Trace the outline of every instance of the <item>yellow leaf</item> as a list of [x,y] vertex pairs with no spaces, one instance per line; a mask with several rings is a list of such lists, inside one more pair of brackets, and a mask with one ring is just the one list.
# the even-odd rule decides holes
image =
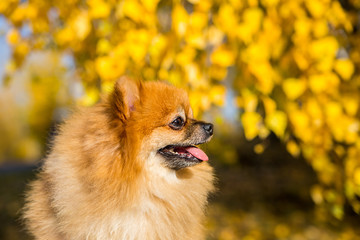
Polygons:
[[340,157],[343,157],[345,155],[346,151],[344,147],[340,145],[336,145],[334,149],[335,153]]
[[196,51],[193,47],[187,46],[185,46],[182,50],[182,51],[177,54],[175,58],[175,62],[180,65],[183,66],[184,66],[193,62],[193,58],[194,59],[196,55]]
[[319,93],[324,91],[328,87],[325,77],[324,79],[324,75],[312,75],[311,77],[310,75],[309,81],[310,89],[315,93]]
[[206,43],[207,39],[206,39],[204,34],[200,31],[196,31],[194,32],[189,32],[186,34],[185,41],[189,44],[187,45],[193,46],[199,49],[203,49],[206,47]]
[[88,2],[87,2],[90,8],[89,11],[90,16],[93,18],[105,18],[109,16],[111,9],[108,3],[102,0],[88,0]]
[[10,20],[13,22],[17,23],[23,21],[27,16],[27,4],[25,3],[20,3],[15,9],[10,16]]
[[96,45],[96,52],[99,54],[106,54],[110,52],[111,49],[112,51],[112,47],[108,39],[104,38],[103,38],[99,40]]
[[334,58],[336,55],[338,48],[338,43],[335,37],[331,36],[327,36],[327,37],[313,41],[310,46],[309,51],[313,58],[317,59],[330,58]]
[[271,115],[276,109],[276,102],[272,99],[268,97],[266,97],[262,99],[263,101],[264,106],[266,114],[267,115]]
[[316,204],[321,204],[324,200],[323,194],[323,190],[321,186],[317,185],[316,185],[312,187],[311,192],[311,196],[313,200]]
[[230,0],[229,1],[231,5],[234,9],[239,10],[243,9],[246,4],[246,1]]
[[278,0],[262,0],[261,3],[268,7],[272,7],[277,6],[280,1]]
[[315,93],[319,93],[327,91],[327,92],[331,92],[338,87],[339,81],[338,77],[335,74],[331,73],[327,73],[325,74],[321,74],[311,75],[309,78],[309,86],[311,90]]
[[233,65],[235,60],[235,57],[233,51],[232,51],[223,45],[214,50],[214,51],[211,55],[211,60],[213,64],[216,64],[223,67],[227,67]]
[[349,80],[353,74],[355,69],[354,68],[354,64],[350,61],[352,60],[346,59],[339,59],[335,61],[335,63],[334,68],[336,72],[340,75],[342,79],[347,80]]
[[307,85],[305,80],[303,79],[289,78],[283,81],[282,87],[286,95],[290,100],[294,100],[301,96],[305,91],[307,89]]
[[153,60],[151,63],[154,61],[156,63],[158,63],[158,59],[159,61],[166,48],[168,44],[168,39],[163,35],[159,34],[153,38],[150,45],[149,50],[149,52]]
[[256,85],[257,89],[263,93],[267,95],[271,92],[274,86],[275,80],[274,75],[275,77],[272,67],[269,62],[265,61],[266,62],[253,63],[249,64],[249,69],[251,73],[255,76],[257,80]]
[[144,68],[143,71],[144,80],[154,80],[156,77],[155,78],[156,74],[156,73],[154,69],[150,67],[146,67],[148,68]]
[[355,184],[356,184],[360,186],[360,167],[359,167],[355,169],[354,173],[353,177],[354,175],[354,180]]
[[343,206],[341,205],[336,204],[331,210],[332,214],[338,219],[341,220],[343,218],[344,212]]
[[81,11],[70,23],[70,25],[72,29],[74,34],[79,40],[83,40],[87,37],[91,30],[91,26],[89,17],[87,12],[85,11]]
[[258,100],[257,96],[248,89],[247,88],[243,88],[241,92],[242,99],[239,99],[238,103],[239,102],[242,100],[242,104],[241,104],[243,108],[244,108],[246,112],[254,112],[256,109],[258,104]]
[[128,57],[127,52],[127,48],[126,43],[119,43],[113,50],[112,52],[114,57],[118,59],[118,60],[122,60],[125,61]]
[[35,4],[37,3],[28,3],[27,9],[26,10],[27,18],[32,19],[30,20],[34,20],[38,17],[39,13],[39,7]]
[[312,23],[310,19],[306,17],[303,17],[296,20],[294,25],[295,31],[296,34],[301,37],[308,37],[312,28]]
[[308,115],[303,111],[299,110],[294,110],[289,112],[289,118],[292,125],[292,128],[296,135],[298,137],[304,141],[306,142],[312,139],[313,137],[313,133],[309,127],[310,120]]
[[263,18],[263,12],[260,8],[254,7],[253,8],[249,8],[244,11],[243,14],[243,20],[245,24],[249,27],[251,32],[254,33],[258,31],[259,31]]
[[[167,80],[172,84],[176,86],[180,86],[183,80],[183,76],[179,73],[180,72],[176,70],[172,70],[168,72],[168,76]],[[194,117],[195,115],[195,110],[194,112]],[[195,90],[194,93],[195,94],[196,94]],[[191,106],[193,106],[192,103]],[[199,111],[196,112],[199,113]]]
[[286,147],[288,152],[294,157],[298,157],[300,154],[300,149],[298,145],[293,141],[292,140],[288,142],[287,141]]
[[355,116],[356,112],[357,113],[359,105],[359,97],[355,96],[343,96],[342,101],[344,107],[347,114],[349,114],[351,116]]
[[55,35],[55,39],[56,41],[60,46],[63,45],[67,44],[73,41],[74,37],[75,37],[73,32],[70,27],[66,27],[64,28],[59,30]]
[[315,18],[319,18],[322,17],[325,12],[325,10],[330,6],[326,2],[317,0],[306,0],[305,3],[307,8],[310,12]]
[[10,4],[10,1],[0,1],[0,14],[2,14],[6,11],[7,11],[8,8]]
[[108,94],[112,92],[111,91],[113,90],[114,85],[114,81],[102,81],[101,84],[101,92]]
[[[329,157],[325,154],[321,153],[321,154],[314,156],[311,163],[312,165],[315,170],[320,171],[330,166],[331,163],[330,162]],[[324,180],[323,178],[322,180]]]
[[93,88],[86,90],[86,94],[80,99],[79,100],[79,104],[83,106],[91,106],[95,104],[98,101],[99,97],[99,91],[97,89]]
[[264,152],[265,148],[263,144],[256,144],[254,147],[254,149],[255,153],[260,154]]
[[315,20],[312,30],[315,36],[315,37],[319,38],[323,37],[327,35],[329,31],[328,22],[324,19],[320,19],[316,21]]
[[263,11],[258,8],[249,8],[251,9],[246,9],[243,15],[244,21],[237,25],[235,29],[236,36],[241,40],[247,44],[251,43],[254,35],[259,31],[263,18]]
[[49,31],[49,26],[48,21],[43,18],[36,18],[31,21],[31,28],[33,29],[33,33],[35,34],[42,33],[48,33]]
[[336,102],[328,102],[325,107],[325,112],[328,119],[332,121],[337,121],[338,117],[340,117],[342,114],[342,108],[340,104]]
[[319,127],[322,125],[323,121],[323,110],[318,101],[314,98],[310,98],[306,101],[305,106],[305,108],[310,117],[311,120],[313,125]]
[[303,71],[307,69],[308,69],[309,65],[310,65],[309,60],[307,56],[304,52],[299,49],[294,49],[293,53],[293,57],[298,67]]
[[246,44],[250,44],[252,42],[253,34],[249,26],[243,23],[237,24],[235,32],[237,37],[238,38]]
[[252,7],[256,7],[260,4],[259,3],[258,1],[260,0],[247,0],[249,6]]
[[263,38],[267,40],[264,42],[266,42],[271,46],[270,51],[275,58],[279,58],[285,48],[285,40],[282,36],[282,30],[280,26],[275,19],[270,18],[266,18],[263,20],[263,24],[262,26],[264,30],[263,31]]
[[156,10],[159,0],[141,0],[142,3],[146,10],[152,13],[154,13]]
[[131,19],[136,22],[140,22],[144,15],[145,15],[142,5],[140,5],[137,1],[133,0],[125,0],[123,6],[123,14]]
[[251,140],[256,137],[259,133],[262,121],[262,118],[258,113],[254,112],[244,112],[241,117],[242,124],[244,129],[245,136],[247,140]]
[[345,125],[344,134],[345,142],[349,144],[357,143],[356,142],[359,137],[358,134],[360,128],[360,124],[359,121],[351,118],[347,118],[344,125]]
[[161,68],[158,73],[158,76],[159,80],[164,80],[169,78],[169,73],[167,69]]
[[191,63],[192,64],[187,64],[185,67],[185,72],[188,82],[192,83],[194,85],[199,87],[199,85],[201,85],[200,77],[199,66],[197,64]]
[[270,54],[268,46],[263,42],[253,42],[249,47],[245,49],[241,55],[243,61],[248,63],[252,63],[256,64],[260,62],[265,62],[269,60],[270,56]]
[[215,85],[217,86],[212,87],[210,91],[210,98],[213,103],[219,106],[223,106],[225,103],[226,88],[224,86],[220,85]]
[[188,20],[189,16],[188,14],[182,5],[178,4],[174,7],[174,8],[172,12],[172,28],[174,29],[178,36],[184,36],[185,33],[187,28]]
[[261,139],[265,139],[270,133],[269,129],[268,129],[263,125],[261,125],[259,130],[259,134],[258,134]]
[[200,30],[207,26],[209,21],[208,18],[209,18],[207,14],[200,12],[194,12],[190,15],[189,22],[190,26],[195,29]]
[[12,29],[8,32],[6,36],[6,41],[7,39],[8,44],[12,45],[16,45],[19,42],[20,36],[19,32],[15,29],[14,28]]
[[142,64],[145,60],[145,56],[147,53],[152,37],[150,32],[144,29],[140,29],[138,30],[131,30],[127,32],[126,37],[126,48],[128,53],[133,60],[138,64]]
[[20,43],[15,47],[14,51],[15,51],[17,55],[22,56],[24,56],[28,54],[30,50],[29,45],[27,42],[22,42]]
[[196,117],[199,113],[201,111],[206,110],[211,106],[211,102],[208,96],[202,92],[200,91],[191,91],[189,95],[190,102],[192,107],[194,116]]
[[315,152],[315,147],[310,144],[305,144],[307,145],[303,145],[302,148],[302,152],[305,158],[312,160],[314,158]]
[[216,25],[218,28],[231,36],[234,34],[234,29],[236,28],[238,20],[238,16],[239,15],[235,14],[234,8],[229,4],[222,4],[218,12],[218,16],[216,17],[215,18]]
[[125,59],[119,60],[111,58],[111,57],[106,56],[104,57],[100,57],[96,59],[95,63],[95,67],[97,72],[102,79],[107,80],[113,80],[121,76],[125,71],[126,63]]
[[208,9],[211,9],[213,2],[212,4],[212,0],[190,0],[188,1],[194,4],[196,4],[195,7],[196,11],[201,11],[205,12],[210,10]]
[[281,138],[285,135],[284,134],[287,124],[287,117],[285,113],[281,111],[276,111],[271,114],[267,116],[266,117],[265,122],[267,127],[271,130],[280,138]]

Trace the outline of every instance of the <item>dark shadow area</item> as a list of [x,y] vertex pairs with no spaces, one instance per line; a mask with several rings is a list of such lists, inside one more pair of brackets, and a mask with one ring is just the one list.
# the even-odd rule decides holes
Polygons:
[[34,179],[38,165],[32,164],[15,164],[13,160],[11,164],[3,164],[0,168],[0,239],[5,240],[25,240],[30,239],[28,235],[25,231],[22,223],[21,216],[21,209],[24,204],[24,197],[26,186],[30,181],[32,179]]

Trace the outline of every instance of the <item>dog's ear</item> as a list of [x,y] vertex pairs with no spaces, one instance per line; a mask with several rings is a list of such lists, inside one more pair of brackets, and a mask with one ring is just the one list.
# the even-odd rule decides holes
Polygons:
[[140,100],[139,99],[139,89],[141,84],[139,81],[137,82],[127,77],[122,77],[118,80],[117,80],[115,84],[113,93],[111,97],[111,102],[118,117],[123,121],[124,121],[129,118],[131,112],[135,110],[135,103]]

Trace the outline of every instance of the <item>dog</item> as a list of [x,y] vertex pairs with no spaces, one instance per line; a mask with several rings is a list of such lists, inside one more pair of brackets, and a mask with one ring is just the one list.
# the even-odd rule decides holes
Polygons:
[[25,224],[30,233],[37,239],[56,240],[108,240],[135,239],[144,240],[167,239],[203,239],[205,234],[202,224],[209,194],[214,191],[214,176],[212,167],[207,163],[208,158],[206,154],[195,146],[209,141],[213,135],[213,125],[193,119],[193,114],[185,91],[163,82],[152,81],[148,82],[135,81],[123,76],[115,84],[113,92],[92,107],[77,110],[59,129],[59,133],[53,141],[52,146],[35,180],[31,184],[26,196],[24,211]]

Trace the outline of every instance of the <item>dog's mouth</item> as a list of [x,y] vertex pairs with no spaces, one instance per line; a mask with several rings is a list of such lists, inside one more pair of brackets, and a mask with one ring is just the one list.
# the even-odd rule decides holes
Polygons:
[[204,161],[208,161],[208,156],[200,149],[195,146],[191,145],[187,146],[173,145],[169,145],[165,147],[158,150],[159,153],[167,160],[168,160],[167,163],[169,167],[175,169],[179,169],[185,167],[191,166]]

